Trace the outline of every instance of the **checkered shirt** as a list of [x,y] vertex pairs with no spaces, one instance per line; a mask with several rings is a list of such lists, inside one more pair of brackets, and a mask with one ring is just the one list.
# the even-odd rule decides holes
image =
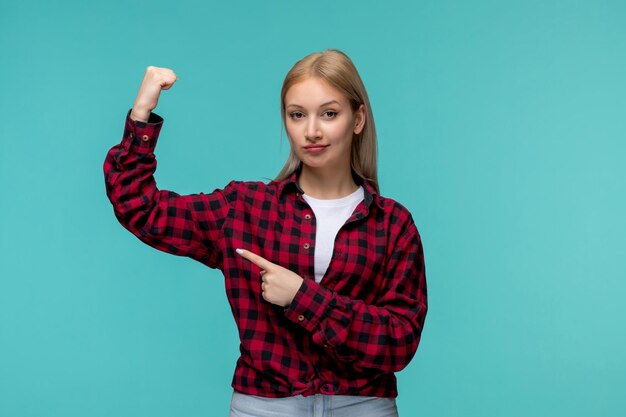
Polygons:
[[[319,285],[314,279],[314,261],[316,220],[297,183],[297,173],[281,182],[232,182],[210,193],[183,195],[157,188],[153,175],[156,169],[154,150],[163,122],[161,117],[153,112],[147,123],[132,121],[128,112],[122,142],[109,150],[104,165],[106,191],[119,222],[142,241],[155,248],[176,255],[189,257],[223,272],[227,296],[238,328],[241,352],[232,381],[233,388],[242,393],[267,397],[283,397],[296,395],[331,394],[395,397],[397,393],[395,372],[404,368],[416,353],[427,311],[427,297],[422,243],[409,211],[393,200],[380,196],[367,181],[361,181],[366,196],[339,231],[328,270]],[[266,302],[261,295],[259,268],[236,253],[235,248],[247,249],[300,275],[304,280],[290,306],[284,308]]]

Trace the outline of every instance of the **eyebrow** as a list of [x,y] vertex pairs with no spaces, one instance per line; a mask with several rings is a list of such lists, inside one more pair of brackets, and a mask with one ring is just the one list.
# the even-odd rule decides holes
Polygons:
[[[323,107],[333,104],[341,105],[340,104],[337,100],[332,100],[328,102],[326,102],[324,103],[319,106],[320,108]],[[285,108],[294,107],[303,109],[304,107],[300,105],[292,103],[288,104],[287,104]]]

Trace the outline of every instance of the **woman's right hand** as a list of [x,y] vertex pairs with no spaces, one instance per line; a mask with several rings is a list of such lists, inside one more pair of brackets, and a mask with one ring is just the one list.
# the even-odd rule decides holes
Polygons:
[[131,119],[138,121],[147,122],[151,111],[156,108],[161,91],[169,89],[177,81],[177,76],[171,69],[148,66],[146,70],[145,74],[130,115]]

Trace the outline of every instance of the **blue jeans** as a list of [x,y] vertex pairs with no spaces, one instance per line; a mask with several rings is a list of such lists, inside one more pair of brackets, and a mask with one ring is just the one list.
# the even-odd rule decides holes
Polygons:
[[395,399],[391,398],[368,397],[364,396],[324,395],[319,394],[306,397],[300,395],[291,397],[279,398],[269,398],[242,394],[234,391],[231,403],[230,417],[398,417]]

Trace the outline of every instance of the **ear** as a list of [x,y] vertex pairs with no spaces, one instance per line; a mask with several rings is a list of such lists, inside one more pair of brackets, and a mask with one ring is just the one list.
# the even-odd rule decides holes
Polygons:
[[366,119],[366,115],[365,108],[364,104],[361,104],[357,110],[355,112],[355,124],[354,131],[353,129],[354,134],[358,134],[361,133],[364,127]]

